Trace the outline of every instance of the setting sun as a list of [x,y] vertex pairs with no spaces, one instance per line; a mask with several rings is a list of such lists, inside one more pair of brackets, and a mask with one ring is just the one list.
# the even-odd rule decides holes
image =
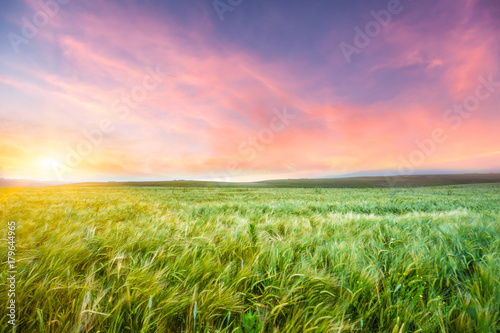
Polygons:
[[45,158],[41,160],[40,161],[40,165],[44,168],[51,169],[56,168],[59,164],[60,166],[60,162],[55,159],[51,158]]

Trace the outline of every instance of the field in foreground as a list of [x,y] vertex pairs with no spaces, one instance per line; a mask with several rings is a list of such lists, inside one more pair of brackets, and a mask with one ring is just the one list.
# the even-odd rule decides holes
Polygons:
[[[493,332],[500,329],[500,189],[498,185],[469,185],[407,189],[396,192],[392,189],[285,189],[74,187],[0,189],[0,222],[3,240],[7,239],[8,221],[18,222],[16,234],[17,283],[16,292],[18,332],[351,332]],[[7,300],[7,247],[5,241],[0,244],[1,274],[0,299]],[[0,331],[9,329],[4,309]]]

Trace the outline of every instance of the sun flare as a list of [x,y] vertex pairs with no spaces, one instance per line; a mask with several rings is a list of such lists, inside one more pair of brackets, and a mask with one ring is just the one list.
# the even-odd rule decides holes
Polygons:
[[40,160],[40,166],[42,166],[44,168],[54,168],[58,166],[59,165],[59,161],[53,158],[43,158],[45,159]]

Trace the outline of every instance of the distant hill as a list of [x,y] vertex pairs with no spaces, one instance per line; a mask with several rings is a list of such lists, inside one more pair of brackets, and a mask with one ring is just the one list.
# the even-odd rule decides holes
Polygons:
[[51,186],[65,184],[67,184],[67,182],[54,181],[39,181],[35,180],[19,179],[8,179],[0,178],[0,188],[3,187],[30,187]]
[[97,187],[215,187],[238,188],[355,188],[378,187],[412,187],[435,186],[467,184],[494,183],[500,183],[500,173],[491,173],[489,174],[447,174],[425,175],[395,176],[376,176],[354,177],[330,178],[308,179],[289,179],[271,180],[252,182],[220,182],[183,180],[167,181],[151,181],[103,182],[92,182],[65,184],[56,181],[48,182],[29,180],[12,180],[0,178],[0,187],[31,187],[48,186]]
[[353,188],[376,187],[410,187],[433,186],[485,183],[500,183],[500,173],[490,174],[449,174],[427,175],[395,176],[386,177],[382,176],[356,177],[336,178],[306,179],[293,179],[271,180],[252,182],[226,182],[192,181],[183,180],[173,181],[148,181],[126,182],[102,182],[70,184],[66,186],[90,186],[113,187],[121,186],[136,187],[154,186],[163,187],[218,187],[241,188],[285,188],[289,187],[298,188]]

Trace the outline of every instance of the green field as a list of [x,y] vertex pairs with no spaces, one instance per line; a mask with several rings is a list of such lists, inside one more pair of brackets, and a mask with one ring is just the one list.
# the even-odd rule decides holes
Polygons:
[[[494,332],[500,329],[500,183],[404,189],[378,188],[199,188],[137,187],[86,187],[0,188],[2,239],[6,240],[9,220],[17,222],[16,239],[17,282],[16,291],[18,332],[434,332]],[[0,299],[7,300],[7,246],[5,240],[0,246],[2,265]],[[0,331],[5,332],[8,328],[5,306]]]

